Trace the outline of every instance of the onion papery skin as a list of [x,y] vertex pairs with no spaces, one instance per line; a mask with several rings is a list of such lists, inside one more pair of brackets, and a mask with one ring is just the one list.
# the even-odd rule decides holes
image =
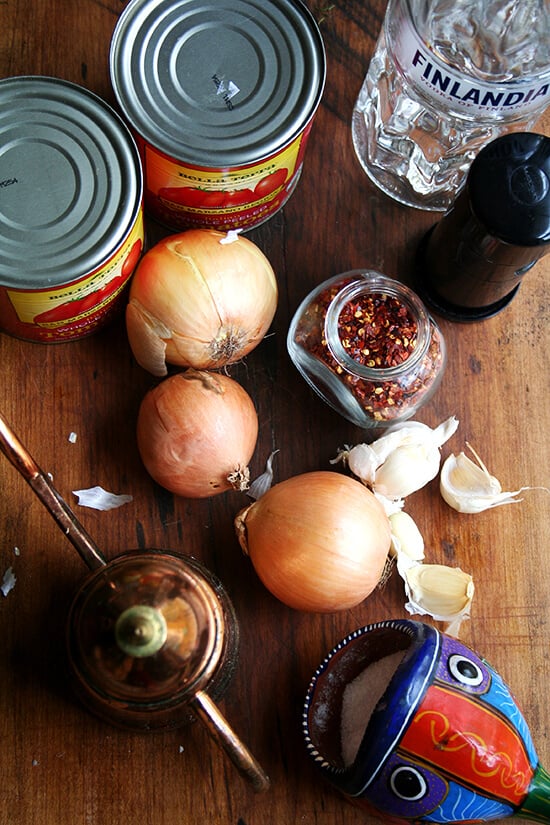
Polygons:
[[137,423],[137,441],[139,453],[147,471],[158,484],[177,495],[189,498],[203,498],[216,495],[231,489],[247,490],[249,475],[248,465],[254,452],[258,434],[258,418],[252,399],[240,384],[227,376],[205,371],[188,370],[167,378],[147,393],[141,402]]
[[364,600],[379,583],[386,563],[391,541],[390,522],[381,504],[367,488],[359,482],[336,472],[318,471],[292,477],[275,485],[254,503],[240,512],[235,519],[235,527],[242,548],[249,556],[257,574],[267,589],[284,604],[297,610],[325,613],[352,608]]
[[238,361],[258,345],[271,325],[277,307],[278,291],[276,276],[267,257],[251,240],[240,236],[224,244],[228,234],[208,229],[193,229],[163,239],[145,253],[133,275],[126,312],[126,326],[129,343],[137,362],[154,375],[163,376],[167,374],[166,364],[201,369],[216,369]]

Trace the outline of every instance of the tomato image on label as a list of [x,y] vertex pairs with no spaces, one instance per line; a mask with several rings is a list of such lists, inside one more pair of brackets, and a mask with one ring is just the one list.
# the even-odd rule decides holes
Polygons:
[[256,199],[252,190],[250,189],[239,189],[235,190],[227,191],[224,194],[224,198],[223,207],[225,208],[252,203]]
[[261,179],[256,185],[254,189],[255,196],[259,199],[271,194],[283,186],[286,180],[288,172],[287,168],[280,168]]
[[159,189],[159,197],[163,200],[185,206],[199,208],[210,208],[222,206],[225,194],[223,191],[209,190],[198,187],[189,187],[167,187]]
[[142,251],[142,243],[141,239],[137,239],[133,244],[122,266],[121,274],[123,278],[129,277],[132,273],[138,262]]
[[81,298],[75,299],[56,305],[34,317],[34,323],[41,324],[56,323],[68,321],[85,312],[94,307],[97,301],[96,293],[91,293]]
[[160,199],[166,202],[179,205],[191,209],[229,209],[236,206],[240,206],[253,203],[275,193],[285,184],[288,173],[288,168],[280,168],[260,179],[253,188],[221,189],[214,190],[205,188],[185,186],[181,187],[164,187],[159,190],[158,195]]
[[105,303],[121,289],[132,273],[140,257],[143,245],[141,239],[136,239],[125,258],[119,273],[101,287],[78,298],[73,298],[52,307],[36,315],[33,320],[35,324],[51,324],[67,322],[85,314],[99,307]]

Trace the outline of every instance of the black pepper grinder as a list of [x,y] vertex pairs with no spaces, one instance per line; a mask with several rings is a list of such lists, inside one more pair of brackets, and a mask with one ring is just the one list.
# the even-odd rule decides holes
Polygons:
[[482,320],[496,314],[509,304],[518,290],[523,277],[550,248],[550,138],[536,133],[511,133],[498,138],[486,145],[473,161],[465,185],[448,213],[425,236],[419,247],[416,272],[416,288],[426,303],[437,313],[452,320],[466,322]]

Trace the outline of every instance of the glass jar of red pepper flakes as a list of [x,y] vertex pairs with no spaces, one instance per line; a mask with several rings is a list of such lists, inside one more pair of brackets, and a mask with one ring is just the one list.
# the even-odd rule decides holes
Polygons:
[[417,295],[402,283],[370,270],[355,270],[337,276],[323,283],[306,297],[296,312],[289,329],[287,343],[289,354],[299,371],[321,398],[348,420],[363,428],[381,428],[412,417],[433,394],[442,376],[446,359],[445,343],[440,330]]

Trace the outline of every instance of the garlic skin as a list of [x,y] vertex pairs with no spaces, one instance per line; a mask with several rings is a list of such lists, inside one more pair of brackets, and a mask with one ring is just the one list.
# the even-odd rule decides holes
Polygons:
[[454,433],[458,427],[459,421],[453,416],[434,429],[420,422],[404,422],[393,427],[383,436],[370,444],[360,444],[341,454],[347,461],[350,471],[377,494],[391,500],[398,501],[420,489],[437,476],[441,462],[440,448]]
[[233,243],[237,241],[242,230],[242,229],[238,228],[236,229],[231,229],[227,231],[226,235],[219,239],[219,243],[223,245]]
[[106,511],[117,508],[127,503],[132,502],[133,498],[131,495],[123,494],[115,494],[107,491],[97,484],[96,486],[90,488],[72,491],[78,500],[78,505],[102,511]]
[[275,455],[280,451],[277,449],[270,454],[266,462],[266,467],[263,473],[252,481],[247,491],[247,495],[252,499],[257,500],[269,490],[273,483],[273,478],[274,474],[273,469],[273,462]]
[[516,498],[521,492],[530,488],[524,487],[512,492],[503,492],[499,480],[491,475],[473,448],[467,443],[479,464],[475,464],[463,451],[457,455],[451,454],[442,465],[440,476],[440,491],[443,498],[449,506],[461,513],[479,513],[483,511],[500,505],[518,503],[522,500]]
[[386,497],[375,491],[372,492],[378,500],[382,505],[387,516],[389,517],[394,514],[400,512],[403,508],[405,503],[403,499],[390,499]]
[[436,620],[449,623],[446,632],[457,637],[461,621],[469,617],[475,588],[472,576],[458,568],[452,568],[445,565],[431,564],[416,564],[404,570],[405,591],[409,600],[405,606],[410,614],[427,614]]
[[369,486],[373,484],[376,470],[379,464],[378,456],[371,445],[365,443],[361,443],[351,448],[347,453],[344,449],[334,461],[344,457],[352,474]]

